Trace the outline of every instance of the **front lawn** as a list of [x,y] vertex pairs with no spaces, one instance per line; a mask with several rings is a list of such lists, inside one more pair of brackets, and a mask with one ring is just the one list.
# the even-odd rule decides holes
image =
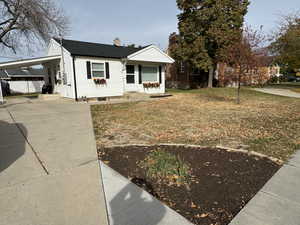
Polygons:
[[130,103],[115,105],[96,105],[92,106],[92,113],[96,138],[98,147],[114,145],[131,144],[144,144],[177,143],[195,144],[213,147],[217,145],[221,145],[234,148],[245,148],[284,160],[288,159],[297,148],[300,148],[300,99],[275,96],[261,93],[248,89],[242,89],[240,106],[235,103],[236,90],[229,88],[219,88],[217,89],[205,89],[188,91],[174,90],[169,90],[173,97],[148,102]]
[[294,88],[289,90],[291,90],[291,91],[295,92],[300,93],[300,88]]

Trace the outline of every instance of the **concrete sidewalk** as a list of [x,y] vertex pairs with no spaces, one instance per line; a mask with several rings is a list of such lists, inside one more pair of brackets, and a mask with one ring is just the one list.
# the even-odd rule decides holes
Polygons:
[[63,100],[45,102],[39,101],[14,101],[6,103],[6,108],[0,107],[0,219],[0,225],[108,225],[107,219],[106,206],[102,186],[100,168],[98,162],[89,106],[85,104],[78,104]]
[[283,166],[263,188],[245,207],[233,220],[230,225],[300,225],[300,150],[287,164]]
[[255,88],[254,90],[264,93],[275,95],[277,95],[287,97],[300,98],[300,93],[297,93],[287,89],[283,89],[267,88]]
[[110,225],[193,225],[189,221],[156,199],[151,195],[137,186],[121,175],[101,162],[100,161],[103,179],[105,194],[108,205],[108,210]]

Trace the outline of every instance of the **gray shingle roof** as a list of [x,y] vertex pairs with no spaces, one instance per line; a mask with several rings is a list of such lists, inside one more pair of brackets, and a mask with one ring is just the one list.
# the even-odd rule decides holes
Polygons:
[[[70,40],[63,39],[62,42],[63,47],[69,51],[72,55],[83,56],[99,57],[110,58],[118,58],[116,59],[125,58],[134,53],[139,51],[146,47],[139,48],[118,46],[112,45],[94,43],[78,41]],[[55,38],[53,39],[60,44],[60,40]]]

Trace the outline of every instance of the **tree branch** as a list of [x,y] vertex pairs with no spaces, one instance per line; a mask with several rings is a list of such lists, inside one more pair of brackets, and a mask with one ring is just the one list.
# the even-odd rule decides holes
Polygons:
[[3,29],[3,30],[0,34],[0,42],[4,36],[11,31],[17,20],[17,18],[16,18],[12,20],[7,27]]
[[16,51],[13,45],[9,45],[9,44],[1,40],[0,39],[0,43],[1,43],[8,48],[12,49],[12,50],[16,55]]
[[6,7],[8,12],[12,15],[15,16],[15,14],[12,9],[8,2],[5,0],[0,0],[0,2],[3,2],[5,6]]
[[9,22],[13,20],[13,18],[9,18],[11,19],[7,19],[7,20],[0,23],[0,27],[1,26],[8,23]]
[[0,46],[12,49],[15,53],[15,49],[27,42],[29,48],[29,42],[31,45],[34,41],[39,40],[48,41],[50,37],[56,35],[59,31],[63,31],[68,25],[68,20],[64,15],[62,10],[60,10],[52,0],[0,0]]

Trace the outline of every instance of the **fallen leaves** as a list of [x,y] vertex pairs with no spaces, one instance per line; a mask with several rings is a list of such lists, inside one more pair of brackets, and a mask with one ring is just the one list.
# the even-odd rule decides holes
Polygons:
[[132,143],[136,144],[143,143],[147,144],[170,143],[179,143],[198,144],[208,146],[215,146],[219,144],[234,148],[241,146],[247,146],[247,149],[260,152],[267,155],[282,159],[287,159],[299,145],[300,141],[300,125],[299,127],[300,115],[299,111],[300,105],[300,101],[292,99],[284,99],[274,96],[253,93],[253,91],[244,89],[242,92],[243,100],[241,105],[236,105],[233,100],[236,97],[233,89],[220,89],[195,91],[192,93],[175,93],[173,97],[162,101],[120,104],[121,105],[103,106],[99,105],[92,107],[92,112],[96,137],[98,145],[111,145],[128,144]]
[[191,208],[197,208],[197,205],[192,202],[191,203]]
[[201,213],[203,214],[198,214],[194,217],[199,218],[205,218],[209,216],[209,214],[207,213]]

